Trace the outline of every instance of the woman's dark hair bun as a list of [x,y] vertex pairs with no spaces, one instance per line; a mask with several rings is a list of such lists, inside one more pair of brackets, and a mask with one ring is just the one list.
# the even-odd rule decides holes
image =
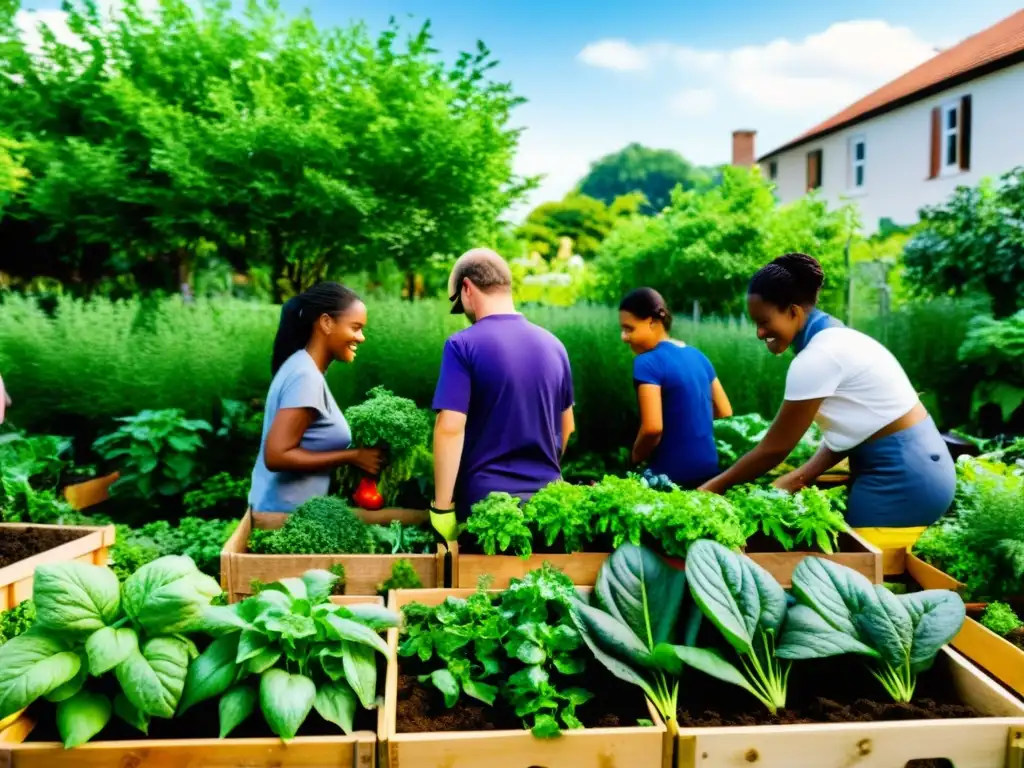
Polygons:
[[780,308],[785,308],[792,305],[812,306],[816,303],[824,281],[824,273],[819,262],[807,254],[792,252],[781,255],[755,273],[748,287],[748,295],[756,295]]
[[619,306],[619,310],[628,312],[640,319],[655,319],[659,321],[665,326],[666,330],[670,330],[672,325],[672,314],[661,294],[652,288],[644,287],[633,290],[622,299]]

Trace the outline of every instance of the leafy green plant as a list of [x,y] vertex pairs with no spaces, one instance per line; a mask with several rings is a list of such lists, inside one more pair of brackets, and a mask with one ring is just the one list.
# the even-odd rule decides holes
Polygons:
[[[37,617],[30,630],[0,646],[0,720],[44,697],[56,703],[57,728],[66,747],[79,746],[103,729],[113,713],[145,732],[151,717],[173,718],[185,685],[188,666],[196,651],[194,643],[186,635],[197,630],[205,608],[222,591],[215,580],[199,571],[188,557],[168,556],[147,564],[121,584],[111,569],[74,562],[44,565],[37,568],[32,592]],[[88,690],[88,679],[113,673],[121,690],[113,702],[104,694]]]
[[612,547],[616,548],[625,543],[639,544],[645,525],[645,517],[654,507],[660,496],[634,480],[609,476],[589,489],[586,501],[586,507],[593,520],[592,524],[596,533],[609,535]]
[[178,409],[145,410],[136,415],[117,419],[123,426],[95,441],[92,448],[120,472],[120,477],[110,488],[111,494],[146,500],[180,495],[196,482],[199,465],[199,455],[204,446],[202,433],[213,431],[208,422],[186,418],[184,412]]
[[244,510],[250,487],[250,478],[235,478],[224,471],[204,480],[198,487],[185,493],[183,499],[185,515],[200,517],[230,517],[237,516]]
[[[378,489],[384,498],[385,505],[395,504],[403,483],[412,479],[420,454],[427,449],[431,431],[430,417],[410,399],[397,396],[384,387],[373,387],[364,402],[345,411],[345,416],[352,430],[353,444],[361,447],[386,449],[387,462],[381,472]],[[343,471],[344,487],[355,488],[359,478],[358,471],[346,466]]]
[[792,660],[822,658],[851,653],[868,657],[869,669],[895,701],[908,702],[912,699],[918,674],[930,668],[940,649],[957,635],[965,619],[965,608],[962,600],[956,593],[933,589],[898,596],[880,585],[872,585],[862,574],[822,558],[808,557],[799,563],[793,573],[793,593],[799,603],[790,608],[776,656]]
[[560,724],[568,728],[583,727],[574,710],[591,698],[591,693],[566,682],[584,673],[586,660],[582,641],[571,620],[569,605],[576,591],[569,579],[546,563],[544,568],[528,573],[522,580],[516,579],[499,595],[488,594],[483,587],[466,599],[450,597],[438,606],[430,607],[413,603],[404,607],[404,632],[398,655],[417,658],[421,663],[437,667],[419,677],[420,683],[429,683],[443,695],[447,707],[454,707],[462,693],[491,706],[500,695],[538,738],[559,736]]
[[224,544],[238,526],[238,520],[206,520],[194,517],[183,517],[176,526],[166,521],[157,521],[135,528],[118,525],[115,543],[111,549],[111,567],[122,581],[144,565],[166,555],[185,555],[192,559],[201,571],[215,578],[219,577],[221,552]]
[[535,534],[542,537],[546,546],[553,547],[558,540],[566,554],[583,551],[592,538],[591,514],[584,504],[586,493],[585,487],[570,484],[563,481],[557,481],[546,486],[539,491],[528,501],[523,510],[524,517],[527,524]]
[[394,520],[388,525],[370,525],[370,531],[375,540],[373,552],[384,554],[431,554],[436,550],[437,540],[433,534],[423,526],[415,525],[405,525],[398,520]]
[[682,616],[684,646],[695,643],[702,615],[686,598],[686,573],[667,565],[649,549],[626,543],[614,552],[602,566],[589,600],[579,596],[571,603],[572,619],[582,638],[597,660],[615,677],[641,688],[665,721],[675,721],[681,668],[673,649],[677,624]]
[[[748,413],[714,421],[713,427],[719,458],[719,464],[723,469],[732,466],[738,459],[751,450],[762,441],[771,425],[770,421],[757,413]],[[799,466],[811,458],[816,451],[821,439],[821,431],[815,424],[806,432],[784,463],[775,469],[772,474],[781,474],[791,468]]]
[[761,533],[777,541],[788,551],[800,546],[830,554],[838,552],[838,536],[848,528],[843,515],[845,504],[844,489],[838,488],[827,491],[812,487],[805,488],[793,495],[776,488],[748,485],[731,489],[726,495],[744,523],[746,538]]
[[370,553],[374,551],[374,539],[369,526],[355,515],[345,501],[337,496],[313,497],[301,505],[289,516],[284,526],[274,531],[264,531],[254,530],[249,542],[250,551],[261,554],[325,554]]
[[706,618],[712,622],[739,657],[742,670],[714,650],[677,646],[661,651],[673,654],[681,661],[718,679],[743,688],[756,697],[773,714],[785,707],[790,664],[780,662],[775,651],[787,613],[787,598],[783,589],[767,571],[746,556],[737,554],[715,542],[704,540],[692,544],[686,562],[686,574],[692,596]]
[[0,432],[0,522],[28,522],[46,524],[59,524],[74,514],[72,508],[56,490],[62,475],[70,466],[71,439],[48,435],[27,435],[18,431]]
[[474,537],[484,554],[491,555],[512,551],[525,558],[532,554],[532,533],[526,522],[526,517],[520,505],[520,500],[502,492],[492,492],[487,498],[473,505],[471,514],[466,523],[466,531]]
[[19,636],[28,630],[35,619],[35,606],[32,600],[28,599],[23,601],[16,606],[6,611],[0,612],[0,645],[15,637]]
[[742,547],[747,538],[735,509],[728,501],[720,496],[696,491],[671,490],[660,494],[644,521],[645,528],[666,556],[684,557],[693,543],[701,539],[709,538],[733,548]]
[[988,605],[981,617],[980,623],[993,632],[1001,636],[1005,636],[1024,627],[1024,623],[1010,606],[1003,602],[995,601]]
[[219,696],[220,734],[222,739],[254,713],[257,703],[272,732],[284,740],[293,739],[312,710],[347,733],[352,733],[357,705],[371,710],[377,703],[377,670],[375,652],[390,656],[387,645],[377,632],[398,625],[398,615],[373,603],[338,606],[329,601],[338,578],[326,570],[310,570],[300,578],[284,579],[264,586],[258,594],[231,606],[211,606],[204,612],[203,627],[215,638],[189,668],[182,693],[179,714],[201,702]]
[[[1004,423],[1009,423],[1014,415],[1024,404],[1024,309],[1020,309],[1017,313],[1001,321],[987,317],[975,318],[959,351],[960,360],[983,374],[975,387],[972,397],[972,415],[977,419],[982,408],[990,403],[997,406]],[[1024,294],[1019,301],[1024,306]]]
[[422,582],[411,561],[402,559],[395,562],[392,566],[390,577],[377,586],[377,592],[385,594],[390,590],[407,589],[419,589],[423,587]]

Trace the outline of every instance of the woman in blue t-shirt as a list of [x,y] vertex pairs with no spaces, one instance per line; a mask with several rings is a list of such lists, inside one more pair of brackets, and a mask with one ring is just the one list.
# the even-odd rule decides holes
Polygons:
[[709,359],[698,350],[670,337],[672,316],[662,296],[652,288],[639,288],[628,294],[619,305],[621,337],[636,355],[633,367],[633,378],[637,393],[641,421],[630,459],[638,464],[648,460],[650,470],[657,475],[665,475],[676,484],[688,488],[695,488],[718,473],[718,459],[713,430],[713,419],[732,416],[732,407]]

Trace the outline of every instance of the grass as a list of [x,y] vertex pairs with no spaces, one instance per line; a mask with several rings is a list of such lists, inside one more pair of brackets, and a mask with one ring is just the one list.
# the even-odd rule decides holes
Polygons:
[[[50,314],[22,296],[6,295],[0,304],[0,370],[15,402],[9,417],[27,430],[82,435],[108,428],[110,419],[150,408],[181,407],[192,416],[209,418],[220,398],[263,398],[270,380],[269,359],[279,311],[277,307],[233,300],[200,301],[188,306],[173,298],[159,303],[61,300]],[[637,421],[629,350],[619,341],[616,312],[607,307],[579,305],[573,308],[525,307],[528,317],[556,334],[566,346],[574,370],[580,449],[603,451],[627,445]],[[443,303],[370,300],[367,339],[354,366],[334,365],[328,373],[329,384],[343,407],[357,403],[372,386],[382,385],[429,408],[445,338],[465,325],[464,319],[448,315]],[[954,409],[946,419],[958,424],[961,397],[952,384],[964,373],[955,356],[967,322],[977,307],[941,300],[890,315],[885,326],[867,326],[868,331],[886,339],[919,388],[944,393],[944,404]],[[756,339],[753,326],[742,320],[705,320],[700,323],[679,319],[674,334],[705,352],[714,364],[737,413],[755,411],[772,417],[781,399],[788,359],[773,358]]]

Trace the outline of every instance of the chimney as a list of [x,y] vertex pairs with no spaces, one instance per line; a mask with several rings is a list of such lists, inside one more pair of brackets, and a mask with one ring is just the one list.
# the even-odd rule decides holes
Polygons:
[[755,149],[755,143],[756,131],[750,130],[735,130],[732,135],[732,166],[749,167],[754,165],[756,160]]

